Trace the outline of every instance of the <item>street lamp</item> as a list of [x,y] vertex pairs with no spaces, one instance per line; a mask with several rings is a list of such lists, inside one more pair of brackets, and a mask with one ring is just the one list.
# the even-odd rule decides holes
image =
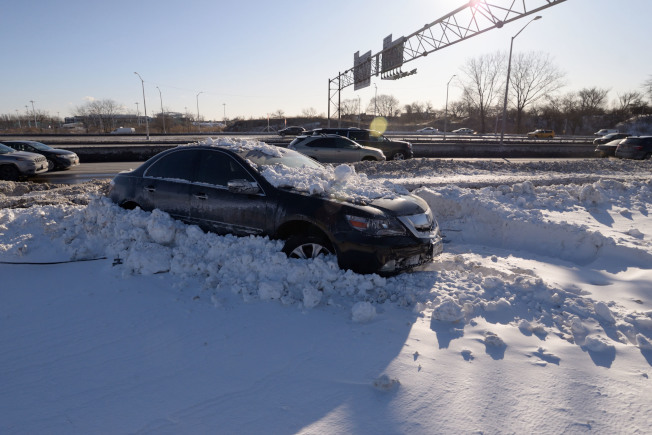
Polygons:
[[225,108],[226,104],[224,102],[223,104],[224,112],[223,118],[223,122],[226,126],[226,115]]
[[507,76],[505,88],[504,104],[503,109],[502,124],[500,141],[500,145],[502,146],[504,137],[506,122],[506,113],[508,96],[509,86],[509,82],[511,70],[511,61],[513,44],[514,40],[531,22],[543,18],[540,16],[536,16],[522,27],[520,31],[515,35],[511,38],[509,55]]
[[201,131],[200,117],[199,110],[198,99],[199,95],[203,93],[203,91],[200,91],[200,92],[196,94],[197,113],[197,123],[199,130],[200,133]]
[[166,134],[165,121],[165,116],[163,110],[162,96],[160,88],[157,85],[156,87],[159,92],[161,108],[161,113],[163,125],[163,133]]
[[19,111],[20,110],[16,109],[15,110],[17,114],[16,116],[17,116],[18,123],[19,129],[22,129],[20,118]]
[[374,106],[374,117],[378,116],[377,115],[377,86],[374,82],[375,89]]
[[144,112],[146,127],[146,131],[147,139],[149,142],[150,138],[149,131],[147,114],[146,109],[146,103],[144,87],[144,81],[140,75],[136,72],[134,72],[139,78],[141,81],[142,90],[144,107]]
[[449,80],[447,84],[446,102],[445,107],[445,117],[444,130],[444,134],[443,138],[445,142],[446,139],[447,123],[447,109],[448,103],[449,85],[450,83],[456,75],[453,75]]
[[360,128],[361,124],[361,98],[358,94],[359,105],[358,103],[358,128]]
[[32,106],[34,119],[34,125],[36,129],[38,126],[37,122],[36,113],[34,107],[34,101],[32,100],[30,100]]

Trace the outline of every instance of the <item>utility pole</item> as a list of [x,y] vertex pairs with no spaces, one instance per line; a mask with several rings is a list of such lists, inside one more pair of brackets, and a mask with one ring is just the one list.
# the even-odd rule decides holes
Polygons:
[[163,125],[163,133],[166,134],[165,121],[165,115],[163,111],[163,107],[161,91],[159,87],[157,85],[156,87],[159,92],[161,108],[161,114]]
[[141,81],[142,90],[144,105],[144,113],[146,126],[146,130],[147,140],[149,141],[150,139],[148,121],[146,109],[146,103],[144,87],[144,81],[140,75],[136,72],[134,72],[139,78]]

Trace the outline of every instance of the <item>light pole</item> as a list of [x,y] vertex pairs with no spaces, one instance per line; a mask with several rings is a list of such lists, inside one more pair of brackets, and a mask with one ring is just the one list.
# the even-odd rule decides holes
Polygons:
[[224,102],[223,104],[224,112],[223,118],[223,122],[226,126],[226,115],[225,108],[226,104]]
[[163,133],[166,134],[165,121],[165,116],[163,110],[162,96],[160,88],[157,85],[156,87],[159,92],[161,108],[161,113],[163,125]]
[[445,107],[445,117],[444,130],[444,134],[443,138],[445,142],[446,139],[447,123],[447,108],[448,104],[449,86],[450,83],[456,75],[453,75],[449,80],[447,84],[446,102]]
[[19,113],[19,111],[20,110],[16,109],[15,110],[17,114],[17,117],[19,129],[22,129]]
[[374,82],[375,89],[374,106],[374,117],[378,116],[377,115],[377,86]]
[[149,131],[147,114],[146,109],[146,103],[144,87],[144,81],[140,75],[136,72],[134,72],[139,78],[141,80],[142,92],[143,96],[144,112],[146,127],[146,131],[147,139],[149,142],[150,138]]
[[30,100],[32,106],[33,112],[34,122],[35,128],[39,128],[38,127],[37,121],[36,114],[34,107],[34,101],[32,100]]
[[522,27],[521,30],[512,37],[511,37],[509,57],[508,60],[508,68],[505,88],[504,105],[503,107],[502,124],[500,141],[500,145],[502,146],[504,137],[506,122],[506,113],[508,96],[510,75],[511,73],[511,61],[513,45],[514,40],[531,22],[543,18],[540,16],[536,16]]
[[139,108],[139,104],[140,103],[136,102],[135,103],[137,107],[137,120],[136,118],[137,122],[137,125],[140,125],[140,121]]
[[199,95],[203,93],[203,91],[200,91],[200,92],[196,94],[197,116],[197,123],[199,130],[200,133],[201,131],[200,117],[199,110],[198,99]]
[[358,103],[358,128],[360,128],[361,124],[361,98],[358,94],[359,105]]

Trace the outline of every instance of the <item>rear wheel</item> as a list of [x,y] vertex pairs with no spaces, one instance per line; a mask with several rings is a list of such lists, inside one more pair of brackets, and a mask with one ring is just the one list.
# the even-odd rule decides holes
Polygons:
[[3,165],[1,166],[0,167],[0,179],[4,180],[13,181],[18,181],[20,173],[16,167],[12,165]]
[[391,156],[391,160],[404,160],[406,159],[406,155],[401,151],[398,151]]
[[283,248],[283,252],[290,258],[307,259],[311,259],[319,257],[321,255],[333,255],[334,251],[329,242],[323,237],[315,235],[294,235],[287,240]]

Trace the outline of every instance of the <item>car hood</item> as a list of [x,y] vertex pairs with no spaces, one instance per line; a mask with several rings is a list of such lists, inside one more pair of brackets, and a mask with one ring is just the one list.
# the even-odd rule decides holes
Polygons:
[[14,151],[16,152],[6,154],[2,154],[3,157],[17,158],[18,157],[29,158],[33,160],[35,160],[43,157],[39,154],[34,153],[30,152],[20,151]]
[[422,199],[413,195],[402,195],[391,198],[380,198],[372,200],[369,205],[379,209],[389,215],[396,216],[414,215],[426,212],[429,208],[426,202]]

